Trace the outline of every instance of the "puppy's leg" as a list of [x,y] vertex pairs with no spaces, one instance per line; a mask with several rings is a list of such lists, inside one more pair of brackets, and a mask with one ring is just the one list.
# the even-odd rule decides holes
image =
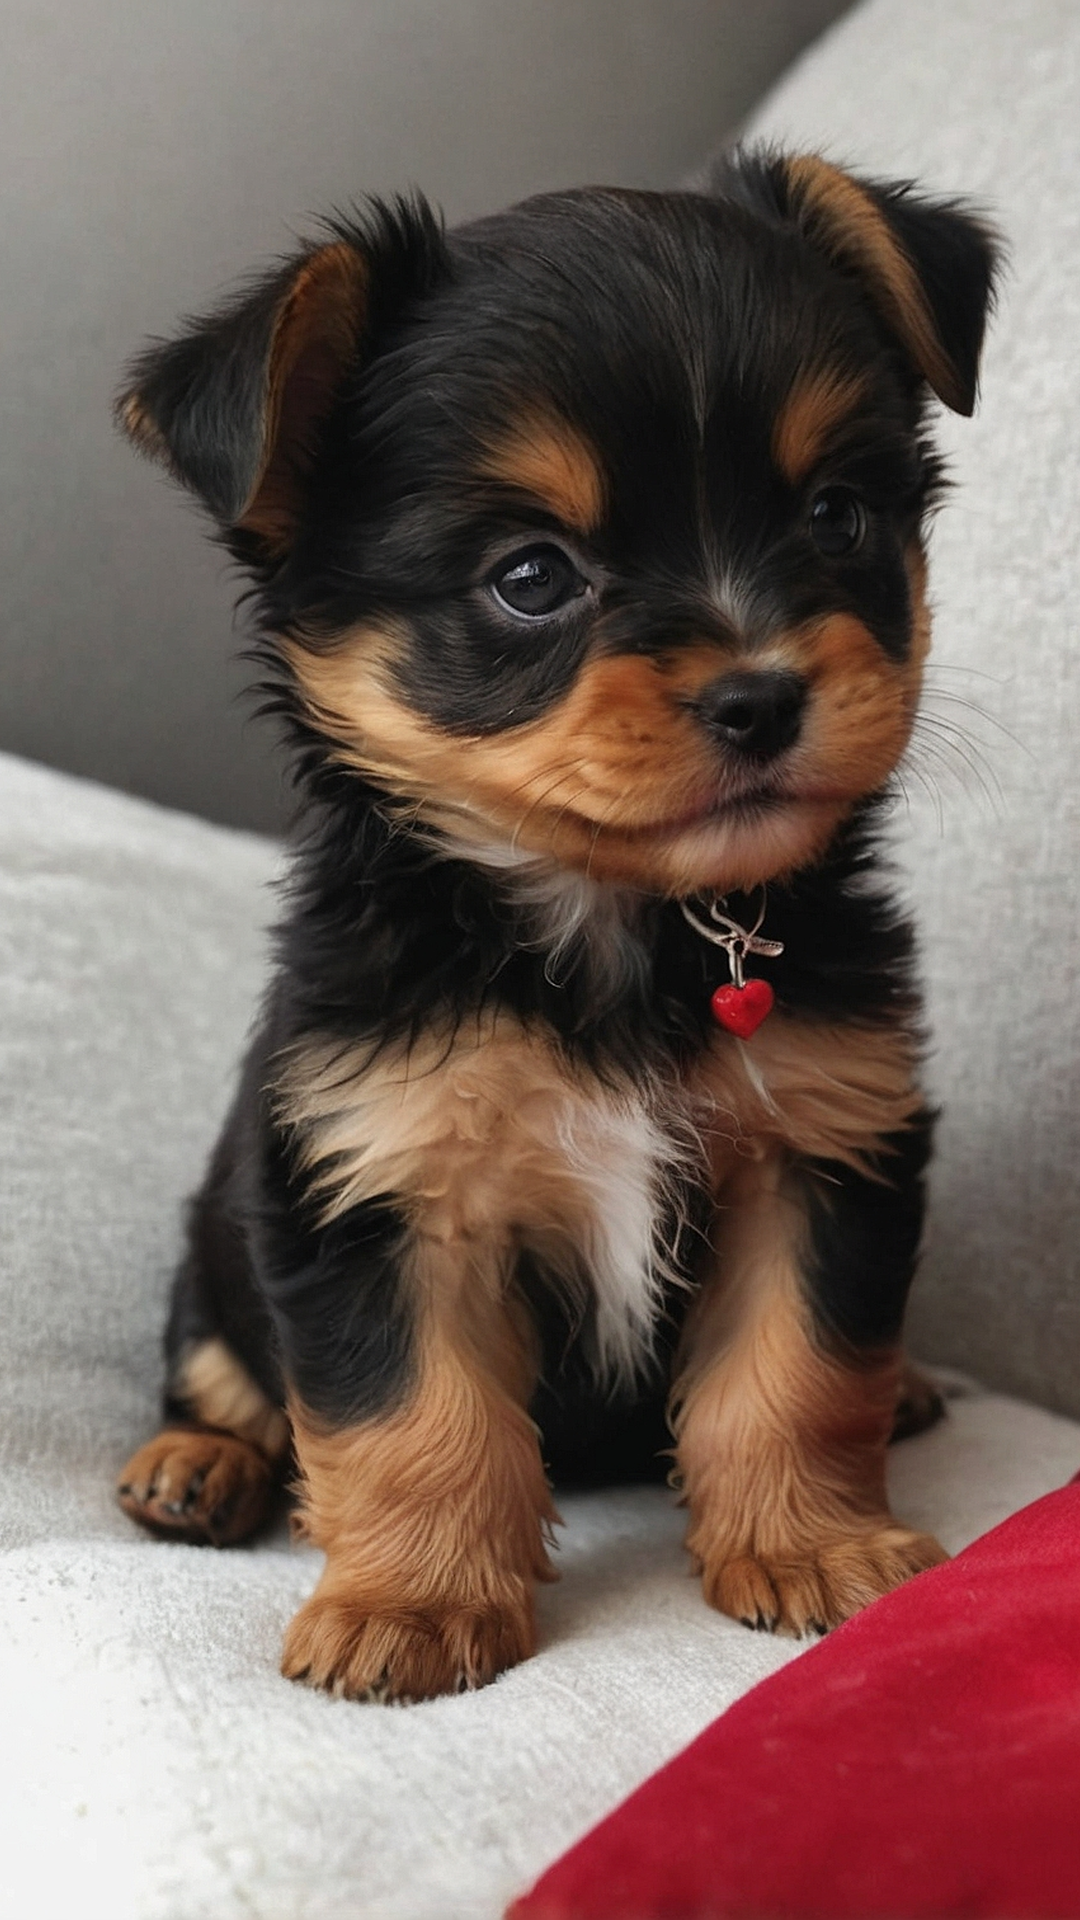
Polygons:
[[231,1433],[194,1425],[187,1427],[169,1425],[131,1456],[117,1480],[117,1498],[126,1515],[159,1537],[218,1546],[234,1545],[256,1534],[269,1518],[277,1479],[274,1461],[258,1446]]
[[236,1162],[234,1113],[219,1141],[204,1185],[191,1208],[188,1251],[176,1277],[165,1346],[168,1369],[164,1428],[132,1456],[118,1476],[117,1498],[128,1516],[160,1537],[221,1546],[238,1543],[256,1533],[270,1515],[289,1443],[288,1421],[281,1407],[259,1383],[237,1349],[239,1342],[263,1375],[273,1377],[268,1316],[255,1291],[245,1239],[234,1224],[231,1192]]
[[402,1248],[394,1286],[399,1303],[410,1301],[413,1315],[407,1376],[391,1405],[360,1420],[334,1420],[292,1399],[295,1446],[302,1477],[301,1517],[304,1530],[328,1555],[316,1592],[287,1629],[282,1665],[285,1675],[354,1698],[417,1699],[482,1685],[533,1651],[533,1586],[550,1574],[544,1543],[554,1516],[533,1423],[525,1412],[535,1372],[529,1330],[504,1292],[505,1262],[479,1243],[412,1236]]
[[678,1469],[691,1516],[688,1538],[710,1604],[752,1625],[796,1633],[827,1628],[946,1555],[935,1540],[898,1524],[889,1511],[885,1488],[885,1452],[894,1421],[900,1378],[899,1324],[915,1251],[922,1152],[898,1152],[893,1186],[885,1159],[881,1182],[839,1165],[811,1169],[772,1153],[742,1164],[723,1200],[715,1270],[689,1323],[675,1395]]
[[117,1499],[128,1516],[158,1536],[196,1544],[233,1545],[254,1535],[268,1519],[289,1442],[288,1422],[283,1412],[270,1401],[221,1334],[207,1332],[187,1343],[171,1364],[165,1427],[130,1458],[117,1479]]

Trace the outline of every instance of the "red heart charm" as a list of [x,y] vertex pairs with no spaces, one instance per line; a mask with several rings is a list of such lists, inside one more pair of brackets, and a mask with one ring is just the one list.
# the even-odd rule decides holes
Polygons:
[[741,1039],[749,1039],[773,1009],[775,998],[771,985],[765,979],[751,978],[740,988],[732,984],[721,985],[711,997],[711,1009],[717,1022]]

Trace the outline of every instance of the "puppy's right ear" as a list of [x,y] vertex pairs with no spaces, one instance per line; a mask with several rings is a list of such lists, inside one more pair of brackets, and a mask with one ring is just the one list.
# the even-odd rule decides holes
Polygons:
[[337,223],[327,244],[311,247],[207,318],[195,320],[177,340],[152,346],[136,360],[116,404],[117,421],[139,449],[164,465],[207,506],[224,531],[244,535],[269,554],[282,554],[292,541],[321,433],[342,395],[360,372],[378,328],[394,309],[428,292],[447,267],[441,226],[428,204],[419,197],[389,206],[376,202],[357,220]]

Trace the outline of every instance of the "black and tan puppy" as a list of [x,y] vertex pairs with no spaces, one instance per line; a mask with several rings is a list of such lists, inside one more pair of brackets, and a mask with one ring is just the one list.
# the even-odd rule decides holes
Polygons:
[[884,1453],[902,1392],[901,1319],[918,1247],[929,1123],[918,1088],[919,1018],[908,928],[874,871],[880,800],[909,739],[929,637],[921,531],[941,478],[925,427],[930,394],[970,413],[994,259],[988,234],[968,213],[806,158],[759,152],[733,158],[710,196],[595,190],[546,196],[446,235],[422,202],[363,210],[222,311],[144,356],[120,405],[126,431],[200,497],[255,585],[267,679],[292,738],[306,813],[265,1016],[194,1214],[169,1328],[168,1426],[124,1470],[120,1499],[133,1518],[174,1536],[232,1542],[257,1528],[292,1451],[304,1527],[328,1556],[318,1588],[287,1631],[284,1672],[351,1696],[419,1697],[482,1683],[533,1649],[533,1584],[548,1575],[549,1480],[671,1470],[670,1445],[708,1602],[749,1623],[796,1631],[828,1627],[942,1555],[888,1511]]

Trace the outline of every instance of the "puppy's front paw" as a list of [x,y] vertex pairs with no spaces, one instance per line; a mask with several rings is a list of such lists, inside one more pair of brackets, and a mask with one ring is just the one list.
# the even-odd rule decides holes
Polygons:
[[719,1551],[702,1559],[703,1592],[709,1604],[754,1628],[795,1635],[826,1631],[914,1575],[949,1558],[934,1537],[919,1533],[888,1520],[875,1528],[826,1541],[811,1552],[740,1553]]
[[507,1668],[526,1658],[534,1650],[531,1610],[526,1607],[479,1611],[457,1608],[428,1612],[408,1609],[374,1611],[343,1598],[316,1592],[291,1622],[285,1637],[281,1669],[285,1676],[343,1697],[384,1701],[416,1701],[484,1686]]
[[238,1437],[221,1432],[179,1428],[162,1431],[130,1459],[117,1482],[117,1499],[127,1515],[158,1536],[221,1546],[237,1543],[253,1534],[267,1518],[273,1495],[273,1471],[266,1457],[255,1447]]

